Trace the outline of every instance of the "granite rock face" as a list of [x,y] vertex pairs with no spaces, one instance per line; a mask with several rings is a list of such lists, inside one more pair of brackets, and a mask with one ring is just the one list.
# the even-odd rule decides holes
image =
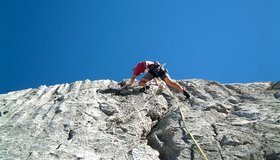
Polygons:
[[159,88],[152,84],[150,89],[141,94],[137,88],[122,88],[117,82],[109,80],[92,81],[88,80],[66,84],[50,86],[42,86],[37,89],[28,89],[0,95],[0,159],[25,159],[29,160],[46,159],[105,160],[109,159],[120,160],[145,160],[204,159],[188,134],[184,132],[181,118],[178,107],[182,109],[188,128],[206,154],[209,159],[228,160],[235,159],[254,160],[265,159],[269,160],[280,159],[280,92],[278,83],[223,84],[214,81],[198,80],[197,79],[177,81],[187,89],[192,96],[190,100],[185,100],[183,95],[167,87]]

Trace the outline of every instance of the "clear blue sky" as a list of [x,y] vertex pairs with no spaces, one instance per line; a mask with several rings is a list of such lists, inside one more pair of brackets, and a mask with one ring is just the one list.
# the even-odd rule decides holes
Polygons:
[[16,0],[0,0],[0,66],[1,70],[0,81],[0,93],[29,88],[36,88],[42,85],[50,85],[73,82],[79,80],[85,80],[110,79],[118,81],[131,77],[132,69],[137,62],[144,60],[157,60],[166,64],[172,79],[190,79],[195,78],[220,81],[222,83],[241,82],[280,81],[280,0],[274,0],[159,0],[30,0],[26,1]]

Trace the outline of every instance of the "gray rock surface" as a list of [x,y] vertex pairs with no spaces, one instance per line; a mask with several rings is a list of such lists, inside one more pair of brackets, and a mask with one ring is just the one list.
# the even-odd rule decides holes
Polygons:
[[[220,84],[219,82],[193,79],[177,81],[188,89],[192,96],[191,100],[185,100],[183,95],[173,90],[175,98],[166,86],[159,90],[156,85],[151,85],[151,89],[142,94],[136,89],[129,88],[123,89],[115,81],[107,80],[92,81],[88,80],[65,84],[50,86],[42,86],[37,89],[28,89],[0,95],[0,159],[22,159],[31,160],[68,159],[105,160],[109,159],[120,160],[152,160],[161,159],[165,160],[184,159],[204,159],[188,134],[184,132],[181,117],[178,109],[179,105],[183,112],[188,128],[206,154],[209,159],[225,160],[238,159],[259,160],[264,159],[271,160],[280,159],[280,92],[278,83]],[[190,83],[197,87],[191,87]]]

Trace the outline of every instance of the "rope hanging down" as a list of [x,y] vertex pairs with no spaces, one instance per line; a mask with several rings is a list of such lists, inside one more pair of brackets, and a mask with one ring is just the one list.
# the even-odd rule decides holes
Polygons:
[[208,159],[206,155],[202,149],[193,136],[188,129],[186,123],[183,113],[183,112],[179,104],[177,97],[167,88],[168,92],[174,97],[178,106],[180,112],[181,118],[183,122],[184,126],[183,130],[190,135],[190,136],[198,149],[200,153],[201,153],[205,160],[209,160]]

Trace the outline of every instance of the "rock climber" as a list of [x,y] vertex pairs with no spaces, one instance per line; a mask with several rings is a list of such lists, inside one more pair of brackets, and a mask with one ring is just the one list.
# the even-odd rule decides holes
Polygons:
[[157,61],[154,62],[150,61],[141,61],[143,62],[139,62],[133,69],[133,74],[127,86],[133,86],[135,80],[137,76],[138,76],[142,73],[144,73],[147,69],[147,71],[140,81],[139,84],[139,85],[143,87],[138,91],[144,91],[150,87],[145,84],[153,79],[155,80],[157,85],[159,84],[157,78],[161,78],[167,85],[174,88],[181,93],[183,93],[186,97],[188,99],[190,98],[190,94],[179,84],[174,80],[171,79],[167,71],[164,66]]

